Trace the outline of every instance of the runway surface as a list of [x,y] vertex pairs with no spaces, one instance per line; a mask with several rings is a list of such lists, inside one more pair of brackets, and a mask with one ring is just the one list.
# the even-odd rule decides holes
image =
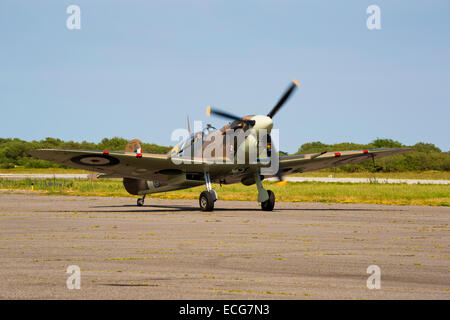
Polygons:
[[[75,197],[0,193],[0,299],[283,299],[450,299],[450,235],[449,220],[450,208],[437,207],[389,206],[354,204],[277,203],[275,212],[263,213],[256,202],[217,201],[214,213],[199,213],[197,201],[147,199],[145,207],[135,207],[135,198]],[[68,265],[78,265],[81,270],[81,289],[67,290],[66,281],[69,276],[66,272]],[[377,265],[381,271],[381,289],[368,289],[366,283],[369,276],[366,271],[370,265]]]
[[[296,182],[305,182],[309,181],[314,182],[320,182],[337,183],[335,182],[344,183],[372,183],[376,182],[381,183],[396,184],[400,183],[413,184],[450,184],[450,180],[416,179],[397,179],[353,178],[311,177],[284,177],[285,181]],[[90,174],[54,174],[26,173],[22,174],[14,173],[0,173],[0,179],[16,180],[33,179],[66,179],[73,180],[75,179],[84,180],[98,176],[94,173]],[[269,178],[268,181],[278,181],[277,178]]]

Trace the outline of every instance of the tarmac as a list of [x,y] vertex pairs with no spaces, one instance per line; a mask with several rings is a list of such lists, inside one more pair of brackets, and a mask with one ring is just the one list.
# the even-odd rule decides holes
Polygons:
[[[0,299],[450,299],[450,234],[449,221],[450,207],[394,206],[355,204],[298,203],[278,202],[273,212],[262,212],[258,203],[239,201],[217,201],[214,212],[204,213],[199,211],[197,200],[166,200],[147,198],[144,208],[135,206],[135,198],[51,196],[26,193],[21,194],[0,192]],[[72,275],[66,272],[71,264],[80,267],[80,289],[67,289],[67,279]],[[379,278],[368,282],[369,270],[379,269]],[[374,284],[380,284],[380,289],[368,289]]]

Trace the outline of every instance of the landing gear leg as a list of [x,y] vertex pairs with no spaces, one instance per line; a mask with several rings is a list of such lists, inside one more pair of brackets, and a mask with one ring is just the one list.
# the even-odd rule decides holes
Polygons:
[[206,188],[207,190],[202,192],[200,195],[199,200],[200,209],[203,211],[212,211],[214,208],[214,203],[217,199],[217,195],[216,191],[212,188],[211,183],[210,176],[209,172],[205,172],[204,175],[206,184]]
[[255,174],[255,180],[258,192],[258,202],[262,203],[261,204],[261,207],[263,211],[272,211],[274,207],[275,203],[275,197],[274,193],[270,190],[268,190],[264,189],[261,182],[261,178],[259,172]]
[[137,206],[142,206],[144,205],[145,197],[146,195],[144,194],[142,198],[137,199]]

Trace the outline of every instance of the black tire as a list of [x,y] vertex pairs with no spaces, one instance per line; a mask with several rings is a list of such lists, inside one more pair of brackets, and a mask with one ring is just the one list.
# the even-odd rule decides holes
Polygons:
[[267,190],[269,197],[269,199],[261,203],[261,207],[263,211],[273,211],[275,203],[275,197],[274,193],[270,190]]
[[214,209],[214,205],[215,199],[212,193],[211,193],[207,191],[203,191],[200,195],[199,200],[200,209],[203,211],[211,211]]
[[137,206],[143,206],[144,204],[144,199],[143,198],[139,198],[138,200],[137,198]]

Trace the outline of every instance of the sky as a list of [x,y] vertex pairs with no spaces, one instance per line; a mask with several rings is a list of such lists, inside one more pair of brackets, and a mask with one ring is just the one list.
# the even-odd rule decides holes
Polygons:
[[[186,116],[219,127],[226,124],[226,120],[206,117],[205,110],[209,104],[238,115],[267,114],[289,85],[292,79],[297,79],[301,86],[274,118],[274,127],[280,130],[279,149],[293,154],[304,142],[319,141],[325,143],[354,142],[364,144],[378,138],[391,138],[409,146],[421,141],[433,143],[444,151],[450,150],[450,2],[446,0],[417,1],[379,0],[318,1],[280,0],[267,1],[163,0],[143,1],[83,0],[43,0],[39,1],[1,0],[0,5],[0,137],[36,140],[52,137],[68,140],[98,142],[105,137],[138,138],[145,142],[172,146],[171,134],[174,129],[186,127]],[[380,7],[381,30],[368,30],[366,23],[368,6],[374,4]],[[80,29],[67,29],[66,22],[70,15],[65,12],[70,5],[77,5],[81,10]]]

